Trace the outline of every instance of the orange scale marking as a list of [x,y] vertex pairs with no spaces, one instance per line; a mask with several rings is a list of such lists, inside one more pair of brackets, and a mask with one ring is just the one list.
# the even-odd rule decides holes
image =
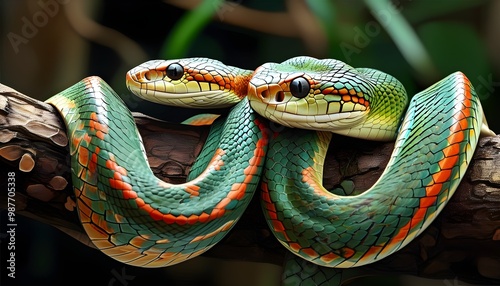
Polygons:
[[204,77],[205,81],[210,82],[214,81],[213,80],[213,76],[210,74],[205,74]]
[[113,177],[114,175],[114,179],[117,180],[122,180],[122,175],[118,172],[115,171]]
[[[124,190],[122,193],[122,194],[125,199],[138,199],[142,201],[142,204],[144,204],[144,202],[143,200],[138,198],[138,196],[136,192],[131,190]],[[136,201],[137,205],[139,205],[139,201],[138,203],[137,200]]]
[[89,158],[89,151],[87,148],[80,146],[78,148],[78,161],[81,165],[86,167],[88,166]]
[[[420,199],[420,203],[419,207],[420,207],[419,211],[423,209],[425,209],[435,204],[436,200],[436,197],[434,196],[430,196],[432,197],[424,197]],[[412,219],[418,220],[418,219],[415,214],[414,217]],[[418,211],[417,212],[418,214]]]
[[164,214],[162,218],[164,222],[168,224],[172,224],[176,222],[176,217],[170,214]]
[[226,197],[224,198],[217,204],[215,208],[224,209],[225,209],[225,208],[232,200],[230,198]]
[[194,79],[197,81],[203,81],[204,79],[203,75],[202,75],[198,73],[194,75]]
[[437,196],[441,190],[442,188],[442,184],[433,184],[431,185],[426,187],[426,196]]
[[145,204],[144,200],[141,200],[143,199],[137,197],[135,200],[136,203],[139,208],[142,208]]
[[341,88],[343,89],[338,90],[339,94],[343,95],[347,95],[348,94],[348,90],[345,88]]
[[110,178],[109,181],[110,186],[115,189],[120,190],[132,190],[132,186],[129,184],[120,180],[118,180]]
[[[164,216],[161,212],[156,209],[154,209],[150,206],[148,205],[146,205],[142,208],[145,209],[152,210],[148,212],[151,218],[156,221],[163,220],[163,216]],[[149,206],[149,208],[146,208],[146,206]]]
[[305,254],[312,258],[317,258],[319,255],[314,249],[310,248],[303,248],[301,251]]
[[263,191],[261,194],[261,197],[266,204],[271,204],[273,207],[274,210],[274,204],[273,206],[270,197],[268,188],[266,183],[262,183],[262,185],[261,187]]
[[286,229],[285,228],[283,224],[278,220],[273,220],[272,222],[274,230],[280,232],[285,232]]
[[465,139],[464,133],[462,132],[457,132],[449,136],[447,140],[449,144],[451,144],[461,142]]
[[442,151],[445,157],[450,157],[456,155],[458,155],[460,151],[459,145],[457,144],[453,144],[449,146],[444,148]]
[[371,246],[368,251],[367,250],[363,256],[364,257],[368,257],[375,256],[381,252],[383,248],[382,246],[376,245],[375,246]]
[[464,118],[462,119],[458,122],[463,130],[467,129],[469,127],[469,123],[466,118]]
[[218,75],[214,75],[214,77],[213,77],[215,81],[217,81],[220,85],[221,81],[222,83],[224,82],[224,78],[220,75],[216,74]]
[[135,237],[131,239],[129,243],[134,246],[138,248],[141,248],[144,243],[145,242],[148,240],[143,237],[139,236],[135,236]]
[[185,191],[191,195],[191,197],[195,197],[199,196],[199,193],[200,187],[195,185],[188,185],[185,187]]
[[75,146],[79,146],[81,141],[82,141],[82,138],[78,138],[74,137],[71,142],[72,146],[77,147]]
[[355,250],[352,249],[348,247],[345,247],[341,249],[343,256],[343,257],[347,259],[351,257],[355,254]]
[[220,218],[224,215],[226,210],[223,208],[214,208],[211,213],[210,216],[213,219]]
[[84,141],[89,144],[90,144],[92,138],[86,133],[85,133],[82,138],[83,140]]
[[98,154],[98,150],[96,150],[96,153],[92,153],[92,155],[89,163],[88,168],[90,172],[95,173],[95,172],[97,168],[97,163],[98,159],[97,154]]
[[396,235],[392,238],[390,243],[388,244],[390,245],[395,243],[399,243],[404,240],[407,236],[409,232],[410,228],[410,224],[406,224],[400,229]]
[[99,130],[99,131],[96,132],[96,135],[99,139],[104,140],[105,136],[105,133]]
[[188,217],[187,218],[187,224],[192,225],[199,222],[200,220],[200,216],[196,215],[192,214],[194,215],[192,215]]
[[441,170],[442,169],[449,169],[453,168],[453,166],[457,163],[458,159],[458,155],[454,155],[454,156],[447,157],[440,161],[438,164]]
[[122,175],[125,176],[127,175],[127,171],[126,169],[122,167],[117,165],[115,169],[116,171],[117,172]]
[[300,250],[302,247],[297,243],[289,243],[289,247],[296,252],[300,251]]
[[[386,247],[394,245],[399,243],[405,239],[412,228],[418,225],[425,217],[426,212],[428,207],[434,205],[438,196],[428,196],[420,198],[420,203],[419,207],[416,211],[411,219],[407,224],[400,228],[397,234],[387,243]],[[436,193],[438,194],[441,190],[440,185],[429,185],[425,190],[433,193],[432,194]]]
[[320,261],[321,260],[326,263],[329,263],[336,259],[340,258],[341,257],[336,254],[332,252],[328,252],[330,253],[325,254],[320,257]]
[[[176,217],[176,223],[179,225],[184,225],[188,223],[188,219],[187,217],[183,215],[180,215]],[[163,215],[158,211],[156,212],[160,213],[160,216],[163,217]]]
[[433,181],[436,183],[441,183],[445,182],[450,178],[451,174],[451,169],[444,169],[446,170],[442,170],[432,175]]
[[334,87],[328,87],[322,90],[322,94],[326,95],[332,93],[334,89]]
[[198,220],[200,223],[204,223],[208,221],[210,219],[210,215],[204,212],[198,216],[196,216]]

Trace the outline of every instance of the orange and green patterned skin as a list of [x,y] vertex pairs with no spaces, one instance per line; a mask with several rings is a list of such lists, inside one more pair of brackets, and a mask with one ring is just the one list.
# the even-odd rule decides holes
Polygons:
[[[372,263],[384,258],[406,245],[426,228],[445,206],[463,177],[475,149],[483,118],[480,102],[469,80],[460,72],[454,73],[413,97],[401,124],[401,116],[406,108],[406,94],[401,84],[391,76],[375,70],[353,68],[339,61],[299,57],[279,64],[269,63],[258,68],[251,79],[248,96],[251,106],[263,116],[289,126],[326,131],[317,131],[289,128],[275,135],[270,142],[262,183],[262,205],[268,224],[279,241],[295,255],[320,266],[340,268],[348,268]],[[322,186],[323,161],[331,138],[331,131],[365,139],[388,140],[397,136],[393,153],[387,167],[377,182],[368,190],[357,196],[342,196],[331,193]],[[300,270],[287,276],[292,286]],[[331,117],[333,122],[326,121],[324,117]]]
[[[148,100],[172,105],[204,108],[234,106],[226,119],[217,119],[186,184],[172,185],[156,179],[149,168],[142,144],[130,112],[110,87],[97,77],[88,78],[50,99],[63,115],[69,133],[74,187],[80,219],[92,242],[105,253],[124,263],[147,267],[157,267],[171,265],[199,255],[217,243],[238,220],[255,190],[262,168],[262,206],[270,228],[281,243],[306,264],[287,262],[285,284],[300,285],[341,282],[341,274],[324,269],[350,268],[378,261],[406,245],[426,228],[445,206],[463,177],[475,148],[484,118],[479,100],[469,80],[460,71],[451,75],[413,97],[409,104],[404,88],[394,77],[372,69],[355,69],[339,61],[297,57],[278,64],[264,64],[253,72],[228,66],[214,60],[202,58],[147,62],[127,73],[127,85],[132,92]],[[386,169],[374,186],[362,194],[348,197],[331,193],[322,187],[323,164],[332,132],[370,140],[396,140],[395,148]],[[264,122],[256,113],[289,127],[267,139]],[[306,266],[309,262],[329,268]]]
[[168,105],[192,108],[221,108],[233,106],[245,97],[252,70],[246,70],[226,65],[219,61],[207,58],[187,58],[172,60],[152,60],[144,63],[130,70],[127,74],[127,86],[135,95],[149,101]]
[[89,77],[47,100],[60,111],[67,127],[71,158],[72,178],[79,217],[84,229],[95,246],[110,257],[127,264],[144,267],[161,267],[175,264],[200,255],[221,240],[235,224],[247,206],[256,189],[264,161],[268,139],[263,131],[264,124],[249,106],[246,97],[234,106],[225,120],[218,120],[213,132],[220,132],[216,135],[209,134],[213,141],[206,144],[214,152],[201,151],[205,154],[198,164],[202,166],[197,177],[183,184],[170,184],[156,178],[149,167],[140,136],[131,113],[113,90],[99,77]]

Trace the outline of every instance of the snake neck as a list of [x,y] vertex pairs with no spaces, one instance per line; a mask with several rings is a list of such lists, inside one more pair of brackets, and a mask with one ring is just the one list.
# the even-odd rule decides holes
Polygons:
[[371,96],[369,110],[363,120],[349,129],[338,132],[334,131],[333,132],[357,138],[381,141],[389,141],[394,140],[397,136],[399,127],[409,102],[406,90],[399,80],[392,76],[374,69],[364,68],[358,68],[357,70],[364,79],[369,83]]

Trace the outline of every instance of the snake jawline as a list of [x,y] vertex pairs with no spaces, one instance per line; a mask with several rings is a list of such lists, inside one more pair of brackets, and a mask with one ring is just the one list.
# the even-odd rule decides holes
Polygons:
[[247,206],[256,188],[266,153],[267,141],[263,123],[255,116],[246,99],[233,108],[223,124],[221,136],[212,136],[220,139],[214,155],[203,172],[195,179],[184,184],[174,185],[166,183],[156,178],[149,167],[142,143],[132,115],[118,96],[101,78],[89,77],[47,100],[60,111],[67,127],[71,155],[72,179],[80,219],[85,230],[96,247],[112,258],[131,265],[146,267],[161,267],[175,264],[201,254],[217,243],[232,228]]
[[443,208],[454,192],[465,172],[476,146],[482,117],[480,103],[468,79],[461,73],[455,73],[413,97],[402,125],[388,166],[374,186],[362,194],[350,197],[331,194],[322,187],[322,165],[329,142],[329,137],[320,132],[292,129],[287,129],[270,142],[263,183],[262,206],[269,225],[280,242],[294,254],[321,266],[347,268],[372,263],[393,253],[407,244],[425,229]]

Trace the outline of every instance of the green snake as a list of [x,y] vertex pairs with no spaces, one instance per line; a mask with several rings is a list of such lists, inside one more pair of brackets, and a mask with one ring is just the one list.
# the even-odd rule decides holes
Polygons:
[[[404,88],[394,77],[373,69],[355,69],[337,60],[320,60],[308,57],[295,57],[280,64],[267,63],[252,71],[231,67],[214,60],[203,58],[149,61],[129,71],[126,84],[134,94],[154,102],[200,108],[233,106],[227,118],[216,121],[207,146],[200,157],[193,169],[198,177],[182,185],[172,185],[159,181],[149,170],[139,136],[130,113],[110,87],[96,77],[85,80],[48,100],[61,111],[68,129],[72,159],[73,182],[81,221],[94,244],[105,253],[125,263],[150,267],[170,265],[199,255],[220,240],[241,215],[254,191],[263,168],[261,202],[268,224],[278,240],[293,253],[306,260],[321,266],[347,268],[375,262],[397,251],[424,230],[444,207],[461,180],[474,151],[484,119],[480,103],[469,80],[461,73],[454,73],[413,97],[409,104]],[[322,167],[332,132],[370,140],[396,140],[394,151],[384,173],[371,189],[358,196],[342,196],[330,193],[322,187]],[[268,137],[263,121],[253,110],[270,120],[289,127]]]
[[[409,243],[431,223],[450,199],[464,175],[475,149],[481,130],[486,134],[494,135],[487,127],[479,100],[470,82],[462,72],[454,73],[414,96],[406,108],[407,98],[403,85],[393,77],[377,70],[362,68],[355,69],[337,60],[321,60],[305,57],[296,57],[279,64],[269,62],[257,68],[251,80],[248,95],[252,108],[264,117],[287,126],[302,129],[287,129],[277,134],[270,142],[262,184],[262,206],[269,226],[280,243],[297,256],[319,266],[341,268],[350,268],[375,262],[388,256]],[[362,194],[354,196],[344,196],[331,193],[322,186],[323,163],[331,138],[331,132],[364,139],[377,140],[396,140],[395,147],[385,170],[376,183]],[[311,266],[303,267],[293,261],[285,266],[284,283],[291,285],[324,282],[326,286],[342,280],[335,272]]]
[[250,108],[247,100],[242,100],[231,110],[226,119],[216,122],[194,167],[198,176],[183,184],[170,184],[156,178],[149,167],[142,142],[131,113],[115,92],[99,77],[89,77],[47,100],[58,109],[66,124],[70,147],[72,179],[79,218],[87,234],[95,246],[110,257],[127,264],[145,267],[161,267],[175,264],[200,255],[221,240],[238,220],[250,201],[258,184],[265,157],[267,141],[264,124]]

